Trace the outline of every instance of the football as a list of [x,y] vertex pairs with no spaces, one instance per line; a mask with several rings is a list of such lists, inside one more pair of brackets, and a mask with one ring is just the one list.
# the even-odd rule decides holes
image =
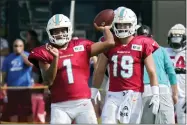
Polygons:
[[97,14],[94,20],[94,23],[98,24],[96,25],[99,26],[110,26],[112,24],[114,17],[114,11],[111,9],[107,9],[105,10],[104,10]]

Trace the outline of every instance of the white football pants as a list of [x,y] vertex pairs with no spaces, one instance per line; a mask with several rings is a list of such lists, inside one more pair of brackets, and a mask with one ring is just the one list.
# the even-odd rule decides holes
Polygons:
[[185,112],[184,114],[184,109],[182,108],[185,103],[185,98],[180,98],[179,97],[178,102],[176,105],[176,109],[177,119],[177,123],[180,124],[186,124],[187,123],[186,120],[187,118]]
[[141,93],[139,92],[135,92],[131,90],[127,90],[129,91],[114,92],[108,91],[107,94],[105,103],[103,108],[101,117],[102,119],[102,124],[117,124],[119,120],[120,123],[134,123],[139,124],[141,119],[142,105],[142,100]]
[[70,101],[56,103],[52,103],[51,106],[51,119],[50,123],[53,124],[71,124],[73,119],[75,119],[76,124],[97,124],[97,120],[96,116],[92,103],[90,99],[80,99],[82,100]]

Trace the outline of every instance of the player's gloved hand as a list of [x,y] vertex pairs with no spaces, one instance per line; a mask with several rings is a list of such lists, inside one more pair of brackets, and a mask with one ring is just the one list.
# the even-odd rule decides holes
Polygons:
[[160,104],[159,97],[159,87],[157,86],[152,86],[151,89],[152,89],[152,93],[153,95],[149,105],[149,107],[153,106],[152,113],[156,115],[158,113],[159,107],[159,102]]
[[96,88],[91,88],[91,99],[93,99],[95,104],[97,104],[97,100],[101,101],[99,100],[101,100],[101,96],[99,90]]
[[186,115],[186,102],[185,102],[182,108],[183,110],[184,108],[184,112]]

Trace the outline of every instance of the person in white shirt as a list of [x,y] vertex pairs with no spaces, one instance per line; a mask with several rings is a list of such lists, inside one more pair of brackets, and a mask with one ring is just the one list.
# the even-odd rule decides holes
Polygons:
[[178,102],[176,105],[177,123],[180,124],[185,124],[186,114],[186,101],[185,101],[187,97],[186,96],[185,90],[186,86],[186,27],[185,27],[181,24],[177,24],[172,27],[171,28],[168,33],[168,43],[170,47],[171,48],[166,48],[167,51],[169,55],[173,62],[174,68],[175,66],[176,77],[177,75],[178,91],[179,95],[178,96]]

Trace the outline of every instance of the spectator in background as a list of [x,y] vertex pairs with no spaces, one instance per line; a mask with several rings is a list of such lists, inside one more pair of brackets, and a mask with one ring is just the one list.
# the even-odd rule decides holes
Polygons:
[[[2,72],[1,71],[3,62],[5,57],[9,54],[9,50],[8,41],[5,39],[1,37],[0,38],[0,84],[2,81]],[[6,94],[4,90],[0,90],[0,113],[1,113],[3,112],[5,104],[7,100]],[[1,114],[0,114],[1,117],[2,114]]]
[[153,37],[150,27],[146,25],[141,25],[143,26],[138,26],[137,29],[137,35],[143,35],[149,37],[153,38],[151,37]]
[[29,53],[33,48],[40,46],[40,42],[39,42],[37,33],[33,30],[28,30],[26,36],[26,40],[25,43],[26,41],[25,47],[26,45],[25,51],[26,49]]
[[5,56],[7,56],[9,54],[9,50],[8,41],[5,39],[1,37],[0,38],[0,68],[1,70],[2,66]]
[[[31,79],[32,63],[31,64],[28,60],[28,57],[29,53],[25,51],[24,50],[24,44],[22,40],[18,39],[16,39],[13,44],[13,53],[6,57],[3,64],[2,71],[3,79],[2,84],[6,83],[8,87],[18,87],[23,86],[28,87],[32,85]],[[31,95],[30,90],[26,89],[17,89],[13,90],[7,90],[8,101],[7,106],[7,112],[9,116],[11,122],[16,122],[20,121],[22,122],[31,121],[32,118],[31,113],[32,115],[31,102]]]
[[[45,123],[45,118],[46,114],[45,109],[44,92],[44,89],[38,89],[36,90],[32,90],[32,106],[33,116],[33,120],[34,122],[38,122]],[[38,37],[37,33],[33,30],[29,30],[27,31],[26,40],[26,50],[29,52],[31,52],[32,49],[41,45],[38,39]],[[41,73],[39,69],[33,66],[32,74],[33,82],[35,85],[36,86],[40,85],[42,87],[41,85],[42,81],[42,78]],[[40,84],[38,84],[39,82]]]
[[2,80],[2,72],[1,71],[3,62],[5,57],[9,54],[9,50],[8,41],[5,39],[1,37],[0,38],[0,83]]
[[[175,71],[171,60],[167,53],[163,47],[159,47],[153,54],[154,63],[155,63],[157,77],[159,84],[160,96],[159,94],[160,102],[158,102],[158,106],[160,106],[158,113],[156,116],[152,113],[152,108],[150,104],[149,106],[152,96],[152,94],[150,84],[150,80],[145,67],[144,69],[144,82],[145,86],[144,87],[144,92],[142,97],[143,101],[143,111],[141,123],[144,124],[173,124],[175,123],[174,116],[174,107],[173,103],[176,104],[178,100],[177,83]],[[137,31],[137,35],[143,35],[148,37],[152,37],[151,29],[147,26],[146,25],[142,25]],[[170,85],[172,89],[172,95],[170,92]],[[157,45],[158,47],[158,44],[156,42],[152,45]]]
[[169,48],[165,48],[169,55],[172,60],[173,64],[174,65],[177,78],[178,92],[179,93],[178,96],[179,100],[177,104],[176,105],[176,113],[177,119],[176,119],[178,124],[183,124],[187,123],[186,116],[186,102],[187,98],[186,93],[186,56],[186,47],[187,49],[186,42],[186,28],[184,25],[180,24],[174,24],[176,25],[172,26],[168,33],[168,40]]
[[[26,35],[25,46],[25,50],[29,52],[31,52],[32,49],[36,47],[40,46],[40,42],[39,42],[37,33],[33,30],[28,30]],[[34,83],[38,82],[42,82],[42,78],[41,77],[40,72],[37,68],[33,67],[33,73],[32,74],[33,78],[33,82],[36,82]]]

